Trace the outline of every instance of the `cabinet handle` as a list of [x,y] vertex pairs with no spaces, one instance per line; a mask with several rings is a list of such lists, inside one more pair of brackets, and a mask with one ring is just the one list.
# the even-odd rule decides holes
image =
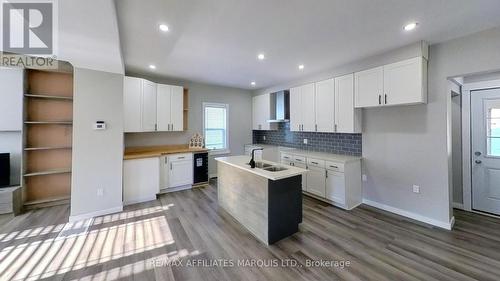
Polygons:
[[328,178],[328,170],[326,170],[326,178]]
[[300,159],[294,159],[297,161],[302,162],[302,160]]
[[381,95],[378,95],[378,102],[380,106],[381,103]]
[[298,127],[299,132],[300,131],[301,125],[299,123]]
[[337,124],[335,124],[334,127],[334,132],[337,132]]
[[178,159],[184,159],[186,157],[178,157]]
[[333,168],[337,168],[339,167],[330,165],[329,167]]
[[170,163],[170,170],[172,170],[172,163]]
[[317,165],[319,164],[316,162],[310,162]]
[[387,104],[387,94],[384,95],[385,104]]
[[157,131],[157,124],[155,124],[155,131]]
[[317,124],[315,124],[315,130],[317,133]]

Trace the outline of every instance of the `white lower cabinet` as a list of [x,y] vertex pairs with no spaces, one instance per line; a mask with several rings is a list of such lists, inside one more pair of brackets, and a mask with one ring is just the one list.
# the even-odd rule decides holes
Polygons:
[[292,154],[288,152],[285,153],[281,152],[281,164],[299,167],[309,170],[306,175],[302,177],[302,190],[307,194],[341,208],[349,210],[354,208],[362,203],[361,161],[362,160],[339,161],[335,161],[329,158],[321,159]]
[[336,203],[341,204],[345,204],[345,180],[344,173],[336,172],[331,171],[327,170],[326,179],[326,192],[325,197],[330,200]]
[[177,187],[189,186],[193,184],[193,153],[184,153],[182,154],[175,154],[164,157],[164,162],[162,170],[162,189],[179,188]]
[[307,181],[307,186],[306,191],[313,194],[321,197],[325,197],[325,188],[326,170],[323,168],[308,166]]
[[123,201],[125,205],[148,201],[156,199],[156,195],[160,189],[160,162],[159,157],[155,157],[151,158],[124,160],[123,183]]

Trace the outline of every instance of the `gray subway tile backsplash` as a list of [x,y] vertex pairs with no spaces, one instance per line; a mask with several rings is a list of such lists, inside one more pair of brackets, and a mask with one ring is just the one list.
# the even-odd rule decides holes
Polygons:
[[[359,156],[362,154],[362,134],[356,134],[330,133],[308,132],[290,132],[289,123],[278,123],[278,130],[273,131],[253,130],[253,143],[276,145],[291,147],[307,150],[340,154]],[[303,144],[303,139],[308,139],[308,144]]]

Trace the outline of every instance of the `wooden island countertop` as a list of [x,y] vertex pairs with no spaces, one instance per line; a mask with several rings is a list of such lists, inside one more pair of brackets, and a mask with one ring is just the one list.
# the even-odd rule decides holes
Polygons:
[[163,155],[169,154],[184,153],[189,153],[208,152],[208,149],[204,148],[191,148],[187,145],[174,145],[152,146],[130,147],[125,148],[124,156],[124,160],[137,159],[155,157],[159,157]]

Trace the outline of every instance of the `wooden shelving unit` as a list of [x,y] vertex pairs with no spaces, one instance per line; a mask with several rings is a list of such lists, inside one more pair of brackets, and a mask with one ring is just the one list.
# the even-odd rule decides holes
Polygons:
[[69,203],[71,186],[72,133],[73,107],[73,74],[59,71],[55,72],[35,70],[27,70],[27,80],[28,88],[25,94],[24,139],[23,195],[24,207],[30,209]]

